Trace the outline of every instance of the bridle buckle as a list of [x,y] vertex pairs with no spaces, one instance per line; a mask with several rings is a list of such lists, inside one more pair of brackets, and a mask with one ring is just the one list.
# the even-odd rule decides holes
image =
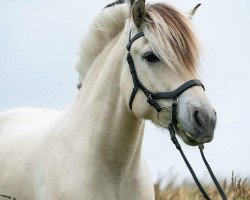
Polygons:
[[178,96],[177,98],[173,98],[172,100],[172,104],[177,104],[178,102]]
[[151,95],[148,95],[147,100],[148,103],[152,106],[154,106],[155,102]]

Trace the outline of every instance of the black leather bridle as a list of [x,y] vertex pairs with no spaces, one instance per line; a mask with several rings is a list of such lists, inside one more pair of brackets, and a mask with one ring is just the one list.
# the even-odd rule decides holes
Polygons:
[[[134,87],[129,100],[129,107],[132,112],[133,102],[137,93],[139,89],[144,93],[147,98],[147,102],[153,107],[154,107],[158,114],[158,119],[160,124],[159,113],[166,107],[162,107],[158,104],[157,100],[162,99],[168,99],[172,100],[172,109],[168,108],[171,112],[172,116],[171,121],[167,127],[169,129],[172,142],[174,143],[176,147],[180,152],[196,184],[201,192],[203,196],[206,200],[211,200],[201,185],[196,175],[188,161],[176,137],[175,132],[179,128],[177,127],[178,123],[177,109],[178,103],[178,98],[182,93],[191,88],[195,86],[202,87],[205,92],[205,89],[201,81],[196,79],[188,81],[175,90],[171,92],[154,93],[147,89],[140,81],[137,75],[133,59],[130,52],[132,45],[135,41],[141,37],[145,36],[143,32],[139,32],[131,39],[131,31],[129,37],[129,42],[127,46],[128,53],[127,56],[127,61],[129,65]],[[221,188],[208,163],[203,152],[204,146],[199,144],[199,148],[204,162],[223,200],[228,200],[224,192]]]
[[131,32],[129,38],[129,42],[127,46],[128,53],[127,56],[127,61],[129,65],[131,74],[132,76],[134,87],[131,96],[130,95],[129,106],[130,110],[132,111],[133,102],[136,95],[139,89],[145,94],[147,98],[147,102],[159,113],[162,111],[162,107],[158,104],[156,100],[163,99],[168,99],[172,100],[172,120],[173,124],[177,129],[177,100],[180,95],[187,90],[195,86],[200,86],[205,90],[204,86],[203,85],[200,80],[194,79],[196,80],[191,80],[185,83],[175,90],[171,92],[154,93],[147,89],[140,81],[137,75],[133,59],[130,53],[131,47],[134,42],[139,38],[144,36],[144,32],[141,32],[137,34],[132,38],[131,37]]

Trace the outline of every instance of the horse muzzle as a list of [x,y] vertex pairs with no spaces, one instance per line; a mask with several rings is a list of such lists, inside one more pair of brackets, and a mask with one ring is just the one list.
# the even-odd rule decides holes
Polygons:
[[195,146],[201,144],[208,143],[212,141],[214,136],[214,132],[216,125],[217,118],[216,113],[213,109],[208,106],[204,106],[194,107],[191,104],[184,109],[189,110],[189,114],[185,117],[181,117],[184,115],[180,115],[180,117],[178,120],[177,128],[177,132],[184,141],[187,144]]

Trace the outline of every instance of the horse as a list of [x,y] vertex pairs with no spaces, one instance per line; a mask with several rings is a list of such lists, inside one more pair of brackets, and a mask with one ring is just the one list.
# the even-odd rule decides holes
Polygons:
[[[64,200],[68,199],[101,200],[155,200],[153,183],[148,167],[141,153],[145,120],[149,120],[160,127],[171,122],[171,106],[174,99],[154,99],[151,94],[146,96],[145,90],[152,94],[164,91],[172,91],[190,80],[198,78],[198,70],[200,51],[199,42],[193,31],[191,19],[198,7],[198,5],[188,13],[182,12],[167,4],[160,3],[146,4],[144,0],[115,3],[103,9],[95,19],[82,45],[79,62],[76,67],[82,86],[76,98],[68,108],[61,112],[49,109],[29,108],[16,108],[0,113],[0,195],[7,195],[18,200]],[[176,129],[178,135],[186,144],[194,146],[212,141],[216,122],[216,114],[199,82],[193,81],[190,87],[185,86],[184,90],[178,95],[178,106],[176,110],[178,125]],[[136,81],[148,89],[144,90],[135,87]],[[125,45],[130,44],[127,51]],[[130,63],[126,61],[130,56]]]

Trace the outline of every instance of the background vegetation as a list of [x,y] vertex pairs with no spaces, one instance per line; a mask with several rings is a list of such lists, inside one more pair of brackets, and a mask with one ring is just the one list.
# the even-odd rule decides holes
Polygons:
[[[194,183],[184,183],[181,185],[176,185],[173,180],[169,182],[164,186],[163,187],[162,180],[160,180],[155,184],[155,188],[156,200],[202,200],[204,199],[199,191],[197,187]],[[237,178],[234,174],[233,172],[232,174],[231,181],[229,181],[225,180],[221,181],[221,185],[227,196],[229,200],[250,200],[250,182],[246,179]],[[212,200],[221,200],[221,198],[214,185],[212,184],[206,185],[202,184]]]

